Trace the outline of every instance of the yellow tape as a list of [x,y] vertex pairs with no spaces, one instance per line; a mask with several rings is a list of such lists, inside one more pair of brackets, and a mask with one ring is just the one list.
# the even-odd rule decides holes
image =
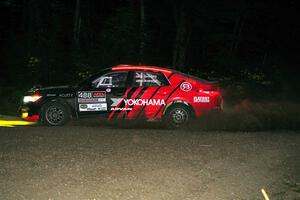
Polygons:
[[0,120],[0,126],[4,127],[8,127],[21,126],[31,125],[35,124],[35,122],[31,122],[18,120],[10,121],[12,120]]
[[261,191],[265,199],[266,200],[270,200],[265,190],[263,189],[261,189]]
[[1,124],[0,124],[0,127],[15,127],[11,125]]

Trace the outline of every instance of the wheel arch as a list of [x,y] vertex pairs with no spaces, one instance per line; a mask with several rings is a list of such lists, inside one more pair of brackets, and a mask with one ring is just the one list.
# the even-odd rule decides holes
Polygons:
[[75,109],[70,105],[70,103],[63,99],[59,98],[50,98],[44,101],[42,105],[40,111],[41,112],[42,107],[47,104],[50,103],[59,103],[66,107],[69,113],[72,118],[77,116],[76,113]]
[[183,106],[187,107],[189,111],[190,111],[193,118],[195,118],[196,114],[195,115],[195,111],[191,104],[190,105],[187,101],[183,100],[175,100],[171,102],[166,105],[163,112],[163,116],[165,116],[166,111],[170,108],[177,105]]

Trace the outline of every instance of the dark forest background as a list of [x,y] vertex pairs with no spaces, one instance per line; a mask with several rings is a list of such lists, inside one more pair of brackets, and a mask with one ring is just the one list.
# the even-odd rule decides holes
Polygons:
[[269,98],[298,101],[299,89],[298,79],[299,49],[299,22],[296,1],[238,0],[225,1],[213,0],[183,1],[177,0],[30,0],[0,0],[0,62],[1,66],[0,81],[1,95],[9,93],[14,101],[25,91],[34,85],[55,85],[73,83],[99,70],[118,64],[139,64],[169,67],[207,79],[215,79],[219,81],[229,99],[258,98]]

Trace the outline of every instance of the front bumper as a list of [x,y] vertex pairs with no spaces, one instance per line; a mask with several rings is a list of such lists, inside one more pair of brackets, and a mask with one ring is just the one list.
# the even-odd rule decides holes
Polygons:
[[35,106],[31,105],[22,105],[21,107],[20,105],[19,112],[20,114],[22,119],[23,119],[27,121],[37,122],[39,119],[39,114],[38,110]]

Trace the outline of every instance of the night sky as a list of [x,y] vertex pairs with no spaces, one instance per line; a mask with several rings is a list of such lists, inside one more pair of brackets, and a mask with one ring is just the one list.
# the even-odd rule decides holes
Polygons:
[[170,67],[202,77],[216,79],[227,84],[237,84],[244,80],[251,85],[269,87],[272,92],[276,91],[280,94],[294,94],[299,87],[297,82],[298,76],[297,70],[299,62],[299,23],[296,0],[278,1],[257,0],[249,1],[220,1],[216,0],[204,1],[200,0],[196,1],[164,0],[156,1],[140,0],[6,0],[0,0],[0,42],[1,78],[0,83],[2,87],[15,87],[21,90],[27,89],[35,84],[50,85],[55,85],[75,82],[96,71],[118,64],[137,64],[163,66]]

